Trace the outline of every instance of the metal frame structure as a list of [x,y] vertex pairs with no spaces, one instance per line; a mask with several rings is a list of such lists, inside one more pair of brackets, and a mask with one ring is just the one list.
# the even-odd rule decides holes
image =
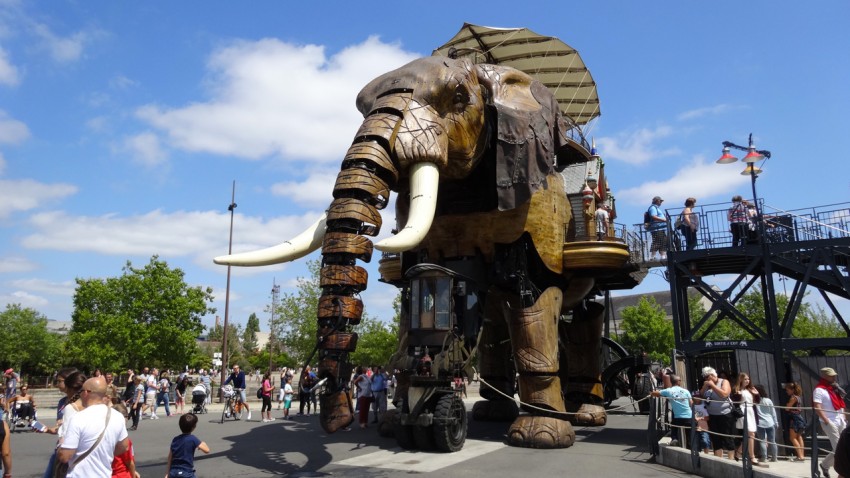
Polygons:
[[[781,381],[791,380],[788,364],[795,351],[837,349],[850,350],[850,328],[829,293],[840,299],[850,300],[850,233],[847,226],[850,215],[850,204],[838,204],[801,211],[784,211],[774,210],[759,215],[752,235],[744,246],[733,247],[722,238],[729,233],[720,228],[729,226],[717,217],[725,217],[726,209],[712,209],[712,205],[703,206],[694,212],[700,215],[700,224],[708,226],[701,236],[711,238],[692,251],[675,250],[675,231],[668,229],[671,247],[668,252],[667,275],[670,284],[674,331],[677,351],[683,353],[689,368],[696,356],[708,351],[746,349],[772,353],[776,376]],[[792,338],[792,329],[805,295],[809,290],[816,290],[848,336],[839,338]],[[737,309],[735,304],[756,286],[760,286],[765,312],[765,326],[756,324]],[[709,341],[705,338],[727,317],[753,337],[746,340]],[[713,304],[702,317],[689,317],[688,292],[692,287]],[[776,277],[792,279],[795,284],[788,296],[788,307],[781,316],[777,308],[775,281]],[[719,290],[705,282],[705,276],[730,275],[735,277],[725,289]],[[681,211],[670,209],[667,214],[674,218]],[[761,211],[773,209],[762,204]]]

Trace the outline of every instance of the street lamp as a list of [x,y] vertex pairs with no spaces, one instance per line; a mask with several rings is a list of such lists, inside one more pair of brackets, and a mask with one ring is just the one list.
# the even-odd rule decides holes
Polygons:
[[[229,264],[227,268],[226,293],[225,300],[224,325],[222,337],[222,367],[220,373],[220,383],[223,384],[225,380],[226,371],[228,363],[228,330],[229,308],[229,298],[231,274],[231,267]],[[232,198],[228,208],[230,212],[230,223],[229,238],[228,255],[232,254],[232,244],[234,211],[237,206],[235,202],[235,179],[232,186]]]
[[271,291],[272,295],[271,314],[269,324],[269,339],[268,343],[269,353],[269,368],[268,370],[270,374],[272,373],[273,359],[273,345],[275,326],[275,317],[277,310],[277,304],[280,290],[280,286],[275,283],[273,278],[273,286]]
[[739,159],[730,153],[732,148],[743,151],[747,151],[747,155],[743,158],[743,162],[747,163],[746,167],[740,174],[750,176],[752,185],[753,199],[756,210],[756,216],[759,226],[759,237],[763,233],[762,222],[762,214],[756,190],[756,179],[762,171],[754,163],[771,158],[771,153],[766,150],[757,150],[753,144],[752,133],[750,133],[748,146],[744,147],[728,141],[722,141],[723,147],[722,156],[715,162],[719,164],[732,164]]

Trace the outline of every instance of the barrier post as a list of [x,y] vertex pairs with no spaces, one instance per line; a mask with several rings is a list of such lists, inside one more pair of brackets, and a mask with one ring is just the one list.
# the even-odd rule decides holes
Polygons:
[[820,469],[818,465],[819,457],[818,430],[818,424],[819,418],[815,412],[810,424],[811,428],[810,432],[811,436],[811,476],[815,478],[821,478]]

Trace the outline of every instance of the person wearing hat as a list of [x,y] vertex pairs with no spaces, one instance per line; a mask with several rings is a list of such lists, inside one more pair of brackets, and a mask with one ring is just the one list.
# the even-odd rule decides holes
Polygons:
[[5,399],[8,404],[9,400],[17,395],[17,386],[20,379],[20,375],[15,372],[13,368],[9,368],[4,372],[5,384]]
[[[846,427],[846,423],[843,412],[845,407],[844,392],[837,384],[837,374],[835,370],[829,367],[820,368],[820,380],[813,392],[813,407],[823,429],[831,444],[832,450],[836,450],[839,438]],[[830,478],[829,469],[833,466],[835,459],[835,451],[828,453],[821,463],[820,467],[824,477]]]
[[652,240],[649,253],[651,259],[658,253],[661,261],[666,260],[667,248],[667,236],[666,231],[667,221],[666,216],[660,207],[664,200],[659,196],[655,196],[648,210],[650,222],[648,227]]

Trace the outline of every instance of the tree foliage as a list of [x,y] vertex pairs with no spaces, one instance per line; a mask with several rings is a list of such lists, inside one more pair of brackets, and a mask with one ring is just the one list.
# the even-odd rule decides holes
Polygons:
[[169,268],[167,263],[153,256],[143,268],[135,268],[128,260],[121,276],[102,279],[78,279],[74,299],[73,325],[68,339],[68,350],[77,365],[116,370],[127,366],[137,368],[143,366],[182,367],[193,360],[196,354],[196,338],[203,331],[202,316],[216,311],[207,304],[213,300],[211,288],[190,287],[185,283],[183,270]]
[[22,308],[20,304],[7,304],[6,309],[0,313],[0,326],[4,339],[0,341],[0,361],[4,370],[8,366],[32,373],[49,373],[62,365],[61,350],[62,340],[59,335],[51,332],[47,328],[47,318],[37,311],[31,308]]
[[252,355],[257,351],[258,345],[257,334],[260,330],[260,324],[259,319],[255,313],[251,313],[248,319],[242,335],[242,347],[246,355]]
[[622,334],[618,336],[618,342],[633,354],[644,352],[653,360],[665,363],[669,362],[675,341],[672,323],[666,319],[666,315],[661,306],[657,304],[653,297],[642,297],[636,306],[624,308],[621,313],[622,320],[621,324]]
[[[293,294],[286,293],[282,294],[272,325],[272,333],[277,337],[281,337],[286,350],[295,362],[295,366],[301,366],[314,350],[317,342],[317,323],[316,316],[321,289],[319,285],[320,261],[313,260],[306,263],[311,277],[297,279],[297,292]],[[393,323],[387,324],[364,313],[361,319],[361,323],[354,327],[359,336],[357,349],[352,353],[350,358],[353,364],[385,365],[397,346],[398,312]]]

